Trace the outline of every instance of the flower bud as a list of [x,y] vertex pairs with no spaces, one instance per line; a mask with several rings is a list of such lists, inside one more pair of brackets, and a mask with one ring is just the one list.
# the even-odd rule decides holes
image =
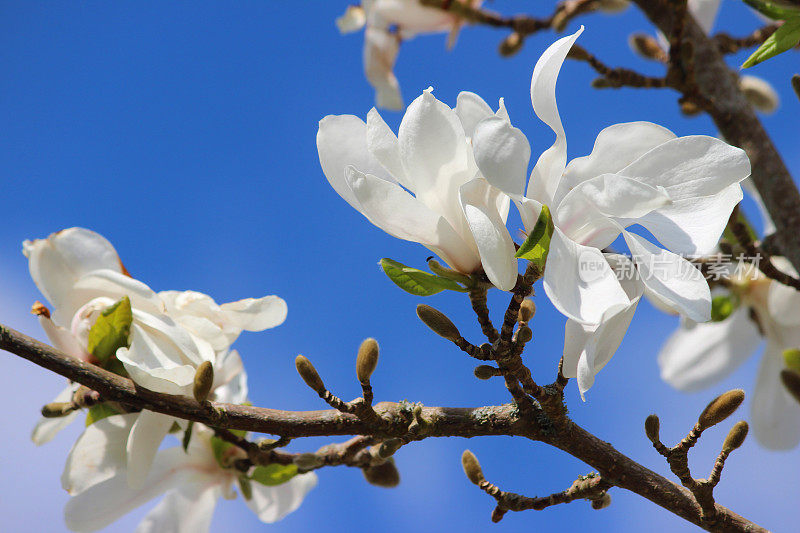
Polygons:
[[785,369],[781,371],[781,379],[785,387],[792,396],[800,403],[800,373],[794,371]]
[[598,5],[598,9],[603,12],[607,14],[614,14],[619,13],[627,9],[630,4],[629,0],[599,0]]
[[516,340],[524,344],[528,342],[532,339],[532,329],[525,325],[520,327],[517,333]]
[[475,377],[482,380],[487,380],[495,376],[499,375],[499,371],[496,367],[489,365],[480,365],[474,368],[474,373]]
[[680,109],[683,114],[687,116],[694,116],[699,114],[703,111],[698,105],[691,101],[683,101],[680,105]]
[[527,323],[532,319],[535,314],[536,310],[535,302],[530,299],[526,299],[521,303],[518,317],[518,321]]
[[293,459],[293,462],[300,470],[307,471],[315,469],[325,464],[323,458],[314,453],[301,453]]
[[377,365],[379,356],[379,346],[376,340],[372,338],[368,338],[363,341],[358,350],[356,367],[357,371],[357,377],[360,382],[364,383],[368,382]]
[[593,499],[591,503],[592,508],[596,510],[600,510],[608,507],[611,503],[611,499],[610,495],[606,492],[598,499]]
[[654,444],[660,441],[660,421],[657,415],[651,414],[646,418],[645,423],[645,432],[648,439]]
[[402,441],[396,438],[392,438],[385,441],[380,444],[377,451],[379,457],[383,459],[389,458],[397,452],[402,445]]
[[214,372],[212,363],[208,361],[203,361],[198,367],[195,374],[193,392],[195,399],[199,402],[204,402],[208,397],[213,385],[214,377]]
[[698,418],[698,424],[701,430],[707,429],[721,422],[727,418],[740,406],[744,399],[745,395],[744,391],[740,389],[734,389],[719,396],[710,402]]
[[769,83],[757,77],[744,75],[739,78],[739,87],[750,104],[757,110],[763,113],[769,114],[774,112],[778,108],[780,101],[778,95]]
[[468,478],[473,484],[478,485],[485,480],[481,467],[475,455],[470,450],[465,450],[462,455],[462,465],[465,473]]
[[664,51],[654,37],[644,34],[638,33],[630,36],[628,41],[630,49],[642,58],[661,62],[667,59]]
[[429,328],[439,335],[453,342],[456,342],[461,339],[461,335],[456,327],[448,317],[441,312],[425,304],[419,304],[417,307],[417,315]]
[[389,458],[386,462],[377,465],[365,467],[362,470],[365,478],[369,483],[377,486],[389,488],[397,486],[400,481],[400,475],[394,463],[393,458]]
[[747,435],[749,427],[746,421],[738,421],[729,432],[723,444],[723,450],[725,453],[729,453],[741,446]]
[[499,506],[496,506],[493,510],[491,514],[491,521],[494,523],[499,523],[505,515],[507,511]]
[[501,43],[499,47],[499,54],[504,57],[510,57],[516,54],[522,47],[524,40],[520,34],[516,32],[511,32]]
[[298,355],[295,360],[296,368],[301,377],[309,387],[320,395],[324,394],[326,390],[323,382],[313,365],[307,358],[302,355]]
[[56,418],[65,416],[74,410],[72,404],[68,402],[54,402],[46,404],[42,407],[41,412],[42,416],[46,418]]
[[601,89],[614,87],[610,80],[604,77],[598,77],[591,82],[591,86],[596,89]]

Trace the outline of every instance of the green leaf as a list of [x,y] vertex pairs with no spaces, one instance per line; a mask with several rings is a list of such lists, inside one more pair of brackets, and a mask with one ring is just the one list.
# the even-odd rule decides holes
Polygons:
[[189,421],[187,428],[184,433],[182,440],[182,445],[184,452],[188,452],[188,448],[191,439],[194,421]]
[[770,18],[777,20],[788,20],[800,16],[800,6],[786,2],[771,0],[744,0],[744,2],[754,9]]
[[728,318],[739,306],[739,298],[731,294],[729,295],[719,295],[712,298],[711,317],[711,322],[720,322]]
[[297,474],[297,466],[293,464],[285,465],[271,464],[264,466],[257,466],[254,470],[251,476],[252,480],[267,486],[273,486],[282,484],[288,481]]
[[106,403],[100,403],[89,408],[85,422],[86,427],[104,418],[119,414],[121,413]]
[[247,501],[252,500],[252,485],[249,479],[243,475],[238,477],[238,482],[243,498]]
[[745,62],[741,68],[748,68],[773,57],[792,48],[800,42],[800,17],[788,20],[769,37],[764,42]]
[[132,319],[132,311],[129,298],[125,296],[102,312],[88,333],[88,351],[103,365],[112,359],[119,348],[129,346],[129,338]]
[[515,255],[515,257],[526,259],[538,267],[540,271],[544,269],[549,251],[550,242],[554,231],[554,226],[550,211],[547,205],[542,205],[542,209],[534,227]]
[[381,258],[380,263],[381,267],[390,280],[407,292],[419,296],[428,296],[439,293],[444,290],[451,290],[461,292],[467,292],[468,290],[460,285],[456,281],[420,270],[409,267],[398,262],[387,258]]
[[[223,458],[227,450],[235,444],[214,436],[211,439],[211,445],[213,454],[220,466],[225,467],[223,463]],[[245,430],[228,430],[232,433],[240,437],[244,437],[247,433]]]
[[800,349],[786,349],[783,353],[784,360],[787,368],[796,372],[800,372]]

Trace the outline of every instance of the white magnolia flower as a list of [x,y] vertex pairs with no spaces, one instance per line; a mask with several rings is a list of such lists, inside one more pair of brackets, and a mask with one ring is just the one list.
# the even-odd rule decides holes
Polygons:
[[[750,265],[737,269],[730,279],[732,295],[740,300],[740,306],[727,318],[719,322],[700,324],[686,322],[667,340],[658,357],[662,378],[679,390],[694,391],[708,387],[728,376],[760,347],[762,336],[766,339],[766,346],[761,361],[751,405],[752,426],[757,440],[766,447],[773,449],[793,449],[800,441],[800,406],[783,387],[779,375],[785,365],[783,350],[800,348],[800,292],[768,278]],[[785,258],[773,257],[776,266],[789,275],[798,275]]]
[[[279,324],[285,317],[286,307],[283,301],[273,296],[256,300],[250,299],[218,306],[208,297],[204,300],[193,293],[182,298],[179,293],[165,293],[163,299],[146,285],[130,277],[124,269],[113,246],[99,234],[80,228],[71,228],[54,234],[44,240],[26,241],[22,248],[29,261],[30,272],[37,286],[54,308],[52,319],[45,315],[39,315],[40,323],[55,347],[73,356],[97,364],[88,350],[88,334],[102,312],[125,296],[130,299],[133,317],[130,335],[130,347],[117,350],[116,358],[136,383],[151,390],[171,394],[191,396],[196,370],[203,361],[210,361],[216,369],[226,371],[215,377],[216,387],[233,379],[241,362],[237,354],[227,355],[227,347],[213,334],[218,329],[225,338],[234,339],[242,329],[259,330]],[[135,487],[144,481],[159,445],[173,424],[182,422],[173,417],[149,411],[141,411],[136,417],[127,446],[130,481]],[[38,444],[46,442],[74,418],[75,413],[55,422],[44,419],[34,430],[33,437]],[[74,388],[73,384],[59,395],[56,401],[67,401]],[[177,314],[171,317],[168,308]]]
[[[403,109],[403,102],[398,82],[393,72],[401,40],[409,40],[419,34],[449,32],[448,47],[452,47],[463,22],[461,18],[447,11],[421,5],[418,0],[364,0],[360,6],[349,6],[344,14],[335,21],[341,33],[351,33],[366,26],[363,58],[366,77],[375,90],[377,107],[395,110]],[[472,7],[478,7],[483,0],[470,0]]]
[[[493,223],[504,227],[510,200],[498,190],[492,190],[484,180],[474,181],[479,175],[470,140],[478,124],[485,120],[499,121],[511,127],[503,101],[496,113],[476,94],[465,92],[459,94],[455,110],[437,100],[429,88],[408,107],[396,137],[374,108],[368,113],[366,125],[360,118],[351,115],[327,116],[320,122],[317,143],[321,166],[326,177],[338,194],[374,224],[395,237],[421,243],[444,259],[453,268],[464,273],[472,273],[480,269],[482,256],[499,252],[493,247],[497,236],[482,234],[482,229],[494,231],[494,225],[476,229],[468,224],[462,201],[468,202],[467,210],[478,210]],[[513,288],[518,274],[507,270],[501,274],[487,267],[486,273],[492,283],[504,290]],[[513,151],[524,171],[530,151],[527,140],[523,137],[509,140],[508,149]],[[505,232],[502,242],[504,253],[514,253],[510,236]]]

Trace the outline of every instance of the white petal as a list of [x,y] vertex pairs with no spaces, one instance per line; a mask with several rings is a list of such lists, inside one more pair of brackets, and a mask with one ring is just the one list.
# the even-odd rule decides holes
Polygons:
[[221,490],[218,484],[202,484],[195,483],[180,486],[167,492],[159,504],[150,511],[136,528],[135,533],[207,533],[210,529],[213,514],[217,501],[221,495]]
[[141,488],[147,477],[154,459],[161,444],[176,418],[162,414],[144,410],[139,413],[138,418],[131,429],[127,444],[128,483],[132,489]]
[[682,327],[672,334],[662,348],[658,356],[658,363],[661,370],[661,377],[672,386],[685,391],[696,391],[707,387],[723,379],[730,374],[756,350],[761,340],[758,330],[749,317],[749,308],[743,306],[722,322],[697,324],[690,328]]
[[[41,417],[32,432],[31,438],[34,443],[39,446],[51,441],[56,435],[59,432],[72,422],[78,414],[78,411],[74,411],[65,416],[56,418],[49,418]],[[71,384],[64,389],[54,398],[53,402],[66,402],[70,401],[74,392],[78,388],[78,384]]]
[[257,483],[252,484],[252,498],[246,501],[247,505],[258,517],[262,522],[271,523],[280,520],[298,508],[309,491],[317,485],[317,476],[312,472],[299,474],[286,483],[275,486],[267,486]]
[[687,6],[689,11],[696,21],[706,34],[710,34],[712,28],[714,24],[720,5],[721,0],[687,0]]
[[72,495],[77,495],[89,488],[113,477],[126,470],[126,444],[130,432],[137,418],[137,414],[125,414],[106,417],[88,426],[80,436],[73,446],[68,456],[61,479],[62,487]]
[[556,133],[555,143],[541,154],[532,172],[526,195],[551,206],[562,174],[566,166],[566,137],[557,107],[555,91],[557,78],[566,56],[577,38],[584,31],[582,27],[572,35],[561,38],[549,47],[538,60],[533,73],[531,84],[531,96],[533,108],[537,116]]
[[771,317],[780,324],[784,326],[800,326],[800,292],[791,287],[782,284],[776,281],[772,281],[769,286],[768,295],[768,310]]
[[480,263],[475,247],[468,245],[444,218],[435,213],[399,186],[362,173],[351,167],[348,177],[348,182],[367,216],[374,224],[395,237],[423,244],[436,250],[448,264],[460,271],[468,273],[476,269]]
[[134,382],[148,389],[169,394],[182,395],[188,393],[193,382],[196,368],[196,364],[190,364],[182,360],[183,352],[170,338],[154,330],[144,328],[134,322],[131,329],[131,348],[120,348],[115,355],[123,364]]
[[474,93],[466,91],[461,91],[458,96],[455,111],[463,127],[466,137],[472,137],[476,126],[482,120],[489,117],[494,116],[494,113],[489,105],[478,95]]
[[752,178],[749,177],[741,182],[743,189],[752,197],[756,204],[761,215],[763,227],[763,235],[769,235],[776,232],[776,227],[758,191],[753,182]]
[[63,327],[56,325],[50,318],[43,315],[39,315],[38,319],[48,338],[53,346],[67,354],[82,360],[88,361],[89,355],[70,331]]
[[78,307],[95,298],[104,297],[116,301],[126,296],[130,299],[132,307],[142,312],[157,314],[164,312],[164,304],[155,292],[145,284],[124,274],[106,269],[93,271],[80,278],[75,284],[70,298],[74,300]]
[[608,264],[600,250],[580,245],[567,237],[556,227],[551,241],[543,282],[546,294],[553,304],[562,314],[581,323],[598,324],[606,310],[616,305],[628,305],[630,301],[615,274]]
[[260,331],[278,326],[284,322],[287,316],[288,308],[285,301],[277,296],[268,296],[257,299],[249,298],[220,305],[228,318],[234,322],[238,328],[248,331]]
[[368,25],[365,32],[365,43],[363,57],[365,74],[369,82],[375,90],[376,96],[376,106],[383,109],[398,110],[403,109],[403,101],[398,81],[393,72],[394,65],[399,51],[399,39],[397,35],[386,30]]
[[751,422],[754,434],[759,443],[767,448],[777,450],[787,450],[796,447],[800,439],[800,405],[785,389],[780,378],[780,372],[784,367],[781,347],[773,342],[769,341],[762,357],[752,401],[751,412]]
[[558,188],[555,201],[559,203],[565,194],[580,183],[597,176],[608,173],[616,173],[655,147],[676,137],[671,131],[654,123],[646,122],[631,122],[612,125],[602,130],[597,137],[590,155],[571,160],[567,166]]
[[361,6],[349,5],[343,14],[335,20],[336,25],[341,34],[346,34],[358,31],[364,27],[366,23],[366,16],[364,10]]
[[481,172],[488,182],[502,191],[511,194],[524,194],[525,182],[531,151],[529,143],[522,131],[514,127],[506,120],[500,117],[492,116],[482,121],[476,126],[472,139],[475,160]]
[[134,509],[140,506],[162,493],[180,484],[185,480],[187,467],[191,465],[191,458],[180,448],[173,448],[159,452],[152,469],[139,491],[130,488],[124,471],[109,479],[93,486],[68,501],[64,510],[66,525],[71,531],[86,532],[96,531],[107,526]]
[[460,190],[460,197],[463,209],[479,251],[483,268],[490,281],[497,287],[505,291],[511,290],[516,284],[518,272],[514,243],[497,209],[497,196],[503,194],[497,189],[490,186],[484,179],[476,179],[462,186]]
[[399,143],[397,137],[392,131],[374,107],[367,114],[366,144],[368,149],[373,156],[400,184],[409,189],[413,188],[411,180],[406,177],[400,156]]
[[366,143],[366,124],[358,117],[351,115],[329,115],[320,120],[316,141],[320,163],[324,174],[335,191],[354,208],[360,211],[360,206],[347,185],[344,176],[346,167],[352,165],[364,172],[374,175],[382,179],[393,180],[380,164],[368,151]]
[[711,304],[710,290],[706,280],[697,268],[681,256],[660,248],[642,237],[625,231],[623,235],[628,245],[642,280],[647,287],[669,302],[685,316],[697,322],[705,322],[710,320]]

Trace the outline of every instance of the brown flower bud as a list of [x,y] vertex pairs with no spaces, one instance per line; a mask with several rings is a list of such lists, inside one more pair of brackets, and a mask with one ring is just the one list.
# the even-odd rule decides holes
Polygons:
[[521,303],[518,318],[519,322],[528,322],[532,319],[535,314],[536,310],[535,302],[530,299],[526,299]]
[[474,373],[475,377],[482,380],[487,380],[495,376],[499,375],[499,371],[496,367],[489,365],[480,365],[474,368]]
[[389,488],[397,486],[400,481],[400,475],[394,463],[393,458],[389,458],[386,462],[377,465],[365,467],[362,470],[365,478],[370,484],[382,487]]
[[738,421],[729,432],[723,444],[723,450],[725,453],[729,453],[741,446],[747,436],[749,427],[746,421]]
[[493,510],[491,514],[491,520],[493,523],[497,523],[501,521],[507,511],[501,507],[497,506]]
[[517,341],[524,344],[528,342],[532,339],[532,330],[527,326],[521,326],[518,331],[516,337]]
[[523,37],[518,32],[511,32],[501,43],[499,47],[499,54],[504,57],[510,57],[516,54],[522,48],[524,41]]
[[301,377],[309,387],[320,395],[324,394],[326,390],[323,382],[313,365],[307,358],[302,355],[298,355],[295,360],[296,368]]
[[781,379],[785,387],[792,396],[800,403],[800,373],[787,369],[781,370]]
[[592,508],[596,510],[600,510],[608,507],[611,503],[611,497],[606,491],[601,497],[597,499],[593,499],[591,503]]
[[667,57],[665,52],[654,38],[645,34],[638,33],[636,34],[632,34],[629,38],[629,45],[633,52],[646,59],[662,62],[666,61]]
[[364,383],[368,382],[377,365],[379,356],[379,346],[376,340],[372,338],[368,338],[363,341],[358,350],[356,367],[357,371],[357,377],[360,382]]
[[208,397],[213,385],[214,377],[214,372],[212,363],[208,361],[203,361],[198,367],[195,374],[193,392],[195,399],[199,402],[204,402]]
[[65,416],[74,410],[73,405],[68,402],[54,402],[46,404],[42,407],[41,412],[42,416],[46,418],[56,418]]
[[680,109],[683,114],[687,116],[694,116],[699,114],[703,111],[698,105],[693,102],[686,100],[688,101],[681,102]]
[[416,311],[419,318],[432,330],[439,335],[453,342],[456,342],[461,339],[461,335],[456,327],[448,317],[436,309],[424,304],[419,304]]
[[462,455],[462,465],[465,473],[468,478],[473,484],[478,485],[485,480],[481,467],[475,455],[470,450],[465,450]]
[[381,443],[378,447],[377,453],[380,458],[385,459],[390,457],[396,453],[402,445],[402,441],[396,438],[392,438],[385,441]]
[[659,442],[660,438],[659,434],[660,432],[660,421],[657,415],[651,414],[646,418],[645,423],[645,432],[648,439],[653,443]]
[[735,389],[722,394],[711,401],[698,418],[698,424],[701,430],[707,429],[721,422],[730,416],[740,406],[744,399],[745,395],[744,391],[740,389]]

